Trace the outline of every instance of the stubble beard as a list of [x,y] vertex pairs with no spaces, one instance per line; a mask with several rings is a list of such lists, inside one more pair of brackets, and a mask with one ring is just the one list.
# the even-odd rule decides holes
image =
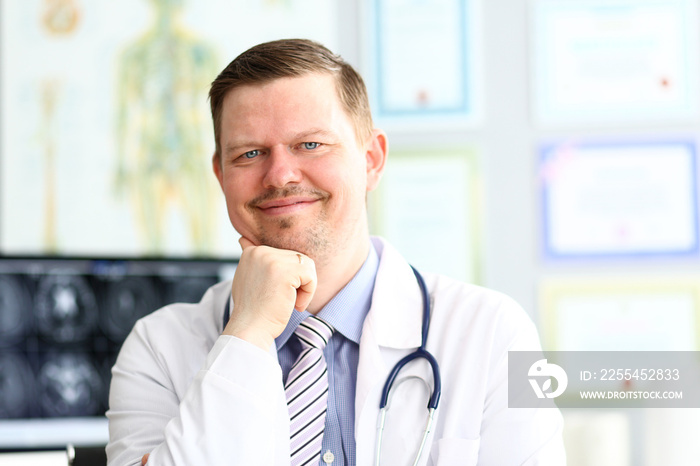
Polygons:
[[306,226],[300,225],[293,219],[280,219],[274,228],[260,227],[258,237],[261,244],[275,248],[290,250],[302,253],[313,259],[317,266],[327,263],[333,255],[330,237],[330,231],[324,214],[323,218],[314,219],[314,223]]
[[[279,249],[285,249],[302,253],[313,259],[317,266],[328,262],[335,253],[331,236],[332,230],[329,224],[327,208],[328,196],[325,192],[318,202],[322,202],[320,214],[311,220],[298,219],[293,216],[273,220],[266,224],[258,224],[257,238],[260,244]],[[297,194],[301,190],[292,189],[286,191],[283,195]],[[277,196],[267,195],[265,199]]]

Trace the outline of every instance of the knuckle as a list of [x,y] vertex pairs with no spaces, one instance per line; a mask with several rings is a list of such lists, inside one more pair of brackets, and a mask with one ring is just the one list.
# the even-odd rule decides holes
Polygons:
[[285,270],[285,266],[281,261],[272,259],[273,258],[267,258],[266,263],[266,267],[272,275],[278,275],[283,274]]

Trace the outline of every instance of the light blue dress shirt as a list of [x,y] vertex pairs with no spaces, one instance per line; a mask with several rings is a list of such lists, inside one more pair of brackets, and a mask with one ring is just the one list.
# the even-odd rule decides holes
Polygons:
[[[354,466],[356,462],[354,431],[355,409],[355,396],[360,338],[364,321],[369,309],[379,262],[379,258],[374,246],[370,244],[370,251],[364,264],[353,278],[317,315],[334,327],[335,331],[324,352],[328,367],[329,383],[328,409],[326,417],[321,456],[330,451],[334,459],[333,466],[341,465]],[[298,338],[290,338],[300,322],[311,314],[305,312],[294,312],[285,330],[275,341],[278,352],[278,357],[285,381],[301,349]],[[320,465],[327,464],[321,459]]]

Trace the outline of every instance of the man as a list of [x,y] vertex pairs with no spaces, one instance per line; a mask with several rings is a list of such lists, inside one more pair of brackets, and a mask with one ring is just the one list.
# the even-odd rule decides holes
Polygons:
[[[225,195],[231,223],[241,236],[242,255],[232,283],[222,283],[209,290],[198,305],[171,305],[139,321],[126,341],[115,366],[110,396],[110,443],[107,449],[110,464],[196,465],[374,464],[378,414],[383,385],[394,364],[420,346],[423,303],[416,275],[396,250],[383,240],[369,237],[365,197],[381,179],[387,155],[386,134],[373,128],[365,88],[359,75],[348,65],[319,44],[303,40],[286,40],[257,45],[238,57],[214,80],[210,95],[217,144],[212,166]],[[442,277],[425,274],[433,310],[426,346],[440,364],[443,391],[433,426],[418,464],[465,465],[564,464],[560,413],[554,409],[508,409],[507,404],[507,351],[540,348],[536,330],[522,309],[504,295]],[[435,385],[426,361],[417,360],[404,367],[392,390],[381,452],[382,464],[413,464],[427,422],[426,404]],[[323,387],[304,404],[303,425],[299,427],[294,384],[318,370],[308,387]],[[307,347],[305,337],[326,332],[323,350]],[[298,373],[296,360],[323,353]]]

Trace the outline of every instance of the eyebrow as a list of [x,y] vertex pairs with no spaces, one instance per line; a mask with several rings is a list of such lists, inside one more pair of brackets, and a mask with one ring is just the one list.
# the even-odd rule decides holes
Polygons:
[[298,134],[295,137],[296,140],[301,140],[306,139],[310,137],[317,136],[325,137],[334,139],[338,137],[335,132],[323,129],[310,129],[312,130],[305,131]]
[[236,153],[240,151],[244,148],[251,147],[255,147],[255,144],[251,143],[238,143],[240,144],[235,144],[233,145],[229,144],[224,147],[223,152],[223,153],[227,155],[232,153]]

